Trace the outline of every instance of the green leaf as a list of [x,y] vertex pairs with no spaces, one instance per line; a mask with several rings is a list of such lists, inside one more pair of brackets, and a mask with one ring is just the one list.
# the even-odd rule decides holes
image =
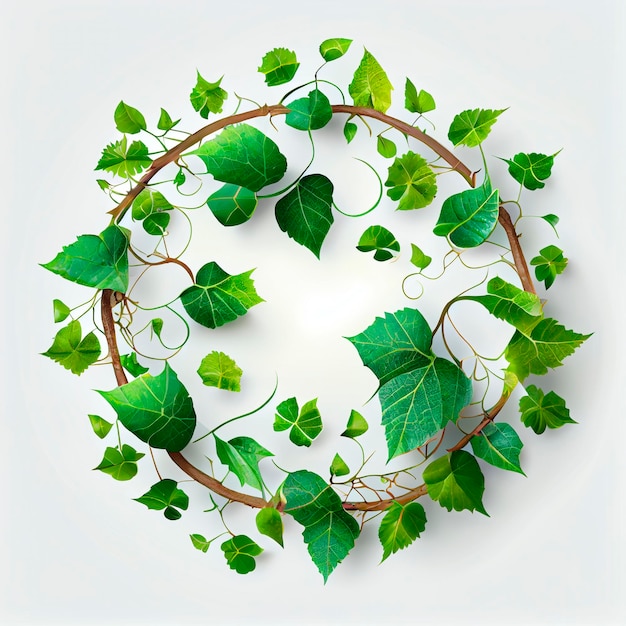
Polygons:
[[114,118],[117,129],[122,133],[136,134],[142,130],[146,130],[146,122],[144,117],[140,111],[120,101],[114,113]]
[[356,247],[358,251],[366,252],[375,251],[374,259],[378,261],[385,261],[394,257],[394,252],[400,252],[400,244],[392,233],[381,225],[374,225],[367,228],[360,238]]
[[141,172],[151,165],[152,161],[149,156],[149,152],[147,147],[142,141],[133,141],[129,148],[125,136],[120,140],[107,145],[104,149],[95,169],[100,170],[108,171],[122,178],[129,178]]
[[179,169],[173,181],[176,186],[179,187],[185,183],[186,179],[185,172],[184,174],[183,168]]
[[54,322],[57,323],[64,321],[70,315],[71,311],[69,307],[59,299],[53,299],[53,308]]
[[155,318],[151,320],[151,329],[154,334],[160,339],[162,331],[163,325],[163,319],[159,318]]
[[312,174],[301,178],[293,188],[277,202],[275,209],[276,220],[282,231],[287,233],[294,240],[310,250],[319,258],[322,244],[334,220],[331,210],[333,189],[333,184],[326,176],[319,174]]
[[326,62],[330,62],[343,56],[348,50],[352,42],[352,39],[338,38],[331,38],[322,42],[319,49],[321,55]]
[[128,287],[128,258],[127,253],[130,235],[129,231],[112,224],[99,235],[80,235],[75,243],[63,247],[62,251],[51,261],[41,266],[66,279],[79,284],[100,289],[110,289],[124,293]]
[[237,535],[221,544],[221,548],[225,555],[229,567],[240,574],[246,574],[252,571],[256,568],[256,564],[255,557],[262,553],[263,549],[259,546],[251,539],[245,535]]
[[262,187],[278,182],[286,172],[287,161],[276,144],[259,130],[247,124],[238,124],[226,128],[217,136],[188,154],[195,154],[205,163],[207,170],[216,180],[246,188],[257,193]]
[[283,548],[283,526],[282,517],[278,510],[272,507],[261,508],[256,516],[256,525],[259,532],[264,535],[269,537],[278,543]]
[[449,140],[456,146],[461,145],[465,145],[469,147],[475,147],[479,145],[486,139],[490,132],[491,128],[498,118],[506,109],[498,110],[472,109],[474,110],[466,110],[455,116],[449,130],[448,135]]
[[562,326],[555,319],[545,318],[529,329],[517,329],[504,352],[505,359],[509,362],[508,371],[514,373],[521,382],[530,374],[544,375],[549,368],[555,368],[561,365],[564,358],[572,354],[578,346],[590,336],[577,333]]
[[88,414],[91,426],[95,434],[101,439],[105,438],[112,428],[113,424],[109,422],[101,417],[96,415]]
[[282,402],[277,406],[274,425],[273,424],[274,431],[278,432],[290,429],[289,438],[295,445],[309,447],[314,439],[321,433],[323,426],[320,413],[316,405],[317,399],[310,400],[304,404],[300,411],[298,405],[296,398],[292,397]]
[[208,551],[212,541],[207,541],[203,535],[199,534],[191,534],[190,538],[193,545],[196,549],[204,553]]
[[209,113],[222,113],[223,105],[228,96],[227,92],[220,87],[223,76],[216,82],[211,83],[207,81],[197,71],[197,82],[190,95],[190,100],[193,107],[204,119],[208,118]]
[[429,266],[432,261],[432,257],[427,255],[415,244],[411,244],[412,253],[410,262],[419,269],[422,270]]
[[492,232],[497,224],[499,212],[499,197],[498,190],[492,189],[490,180],[486,179],[483,185],[451,196],[444,201],[438,221],[433,231],[437,236],[448,236],[452,243],[461,248],[469,248],[478,246],[486,240]]
[[146,455],[139,453],[129,445],[123,444],[121,450],[117,447],[107,447],[102,460],[98,466],[93,469],[98,470],[111,476],[116,480],[125,481],[132,479],[137,473],[137,461]]
[[176,126],[180,121],[180,120],[173,121],[170,115],[165,109],[161,108],[160,112],[160,116],[157,124],[157,128],[166,132],[170,130]]
[[88,333],[83,339],[81,326],[79,320],[73,320],[68,325],[57,332],[52,345],[43,355],[53,360],[77,375],[82,374],[87,368],[98,360],[101,350],[99,340],[93,332]]
[[257,70],[265,76],[265,81],[268,86],[275,86],[287,83],[293,79],[299,66],[295,52],[284,48],[275,48],[269,52],[263,57],[261,66]]
[[315,89],[309,92],[308,97],[295,100],[285,106],[290,110],[285,117],[286,124],[296,129],[305,131],[316,130],[326,126],[332,117],[332,109],[328,98],[319,89]]
[[349,121],[347,121],[344,126],[343,131],[345,138],[348,144],[353,140],[356,134],[358,129],[357,125]]
[[192,401],[187,391],[167,362],[163,372],[157,376],[145,374],[136,379],[109,392],[99,391],[102,396],[115,410],[121,423],[140,439],[152,447],[174,452],[182,450],[190,441],[195,428],[196,417]]
[[385,158],[394,158],[397,152],[397,148],[394,142],[388,139],[381,135],[378,135],[377,140],[377,150],[379,154]]
[[240,383],[241,377],[243,373],[234,360],[224,353],[217,351],[213,351],[204,357],[197,371],[204,384],[226,390],[238,392],[241,390]]
[[405,84],[405,108],[410,112],[421,114],[434,110],[436,106],[434,99],[431,94],[423,90],[418,93],[415,86],[408,77]]
[[524,425],[531,428],[537,434],[542,434],[546,428],[556,429],[568,423],[576,423],[570,416],[569,410],[566,406],[565,401],[559,396],[555,392],[551,391],[546,394],[534,385],[529,385],[526,389],[527,396],[520,398],[519,406],[521,414],[521,420]]
[[187,510],[189,503],[188,495],[182,490],[177,487],[177,482],[171,479],[164,479],[153,485],[144,495],[134,500],[145,505],[148,509],[155,510],[164,510],[164,514],[167,519],[173,520],[180,519],[181,515],[179,510]]
[[469,439],[474,455],[499,468],[524,474],[520,465],[519,456],[523,445],[518,435],[511,425],[504,423],[490,423],[479,434]]
[[360,413],[355,410],[352,410],[347,423],[346,428],[341,434],[341,436],[352,438],[355,438],[367,432],[369,427],[367,421]]
[[427,520],[423,506],[415,501],[404,505],[394,501],[391,506],[384,515],[379,528],[378,534],[383,550],[382,562],[392,554],[409,546],[425,529]]
[[556,230],[556,225],[557,225],[559,221],[559,217],[557,215],[551,214],[545,214],[547,215],[539,216],[539,217],[547,222],[553,229],[557,235],[558,237],[558,234]]
[[391,92],[393,88],[386,74],[375,58],[365,49],[364,54],[360,63],[349,86],[349,92],[354,102],[355,106],[361,106],[374,109],[385,113],[391,104]]
[[334,476],[344,476],[350,474],[350,469],[341,456],[337,453],[334,457],[332,462],[330,466],[330,474]]
[[545,183],[543,181],[550,177],[555,155],[550,156],[538,153],[518,153],[511,160],[504,159],[508,166],[508,171],[512,177],[526,188],[530,190],[536,190],[545,187]]
[[264,301],[258,295],[250,276],[254,270],[235,275],[227,274],[216,262],[208,262],[198,272],[196,278],[196,284],[184,290],[180,296],[183,306],[191,318],[201,325],[211,328],[215,328],[232,321],[243,315],[253,306]]
[[143,220],[142,226],[147,233],[156,236],[164,236],[170,221],[170,215],[163,213],[155,213],[150,215]]
[[105,191],[109,190],[111,186],[109,182],[103,179],[96,179],[96,181],[101,190]]
[[410,151],[400,157],[395,159],[393,164],[389,167],[387,180],[384,185],[391,188],[387,190],[387,195],[394,201],[399,201],[398,210],[409,210],[422,208],[428,206],[433,200],[437,192],[436,176],[424,158]]
[[259,463],[263,458],[273,456],[273,454],[260,445],[253,439],[245,436],[237,437],[226,442],[213,435],[216,442],[216,449],[218,457],[222,463],[228,467],[230,471],[236,475],[240,482],[241,486],[247,484],[254,488],[263,492],[263,482],[259,467]]
[[563,251],[554,245],[550,245],[540,250],[540,255],[531,259],[530,264],[535,267],[535,273],[537,280],[544,282],[547,290],[553,284],[556,277],[564,271],[567,265],[568,259],[563,256]]
[[249,220],[252,216],[256,208],[258,201],[255,192],[240,186],[232,184],[225,184],[207,199],[207,204],[215,217],[223,226],[233,226],[241,224]]
[[290,515],[304,527],[303,536],[311,558],[326,582],[330,574],[347,555],[352,548],[360,532],[359,524],[351,515],[344,510],[339,495],[321,477],[309,471],[301,470],[288,475],[283,486],[283,493],[287,500],[284,512]]
[[135,378],[139,376],[148,372],[149,368],[145,367],[138,363],[137,358],[137,354],[133,352],[127,355],[121,355],[120,358],[121,363],[124,369],[128,371]]
[[484,477],[476,460],[471,454],[463,450],[455,451],[437,459],[429,464],[422,475],[431,498],[449,511],[455,510],[460,511],[466,509],[470,511],[476,510],[484,515],[488,515],[484,508],[482,501],[482,496],[484,492]]
[[143,189],[134,200],[132,206],[132,216],[134,220],[143,220],[143,228],[150,234],[159,236],[163,234],[170,221],[170,216],[164,211],[172,211],[174,208],[160,192],[147,189]]

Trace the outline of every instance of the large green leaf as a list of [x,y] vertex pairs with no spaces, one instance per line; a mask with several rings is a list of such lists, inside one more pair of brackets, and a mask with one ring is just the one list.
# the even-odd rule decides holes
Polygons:
[[474,110],[466,110],[455,116],[449,130],[448,137],[455,146],[461,145],[465,145],[469,147],[475,147],[482,143],[488,136],[493,125],[501,113],[507,109],[496,110],[472,109]]
[[364,54],[360,63],[349,86],[349,92],[354,102],[355,106],[361,106],[375,109],[384,113],[391,106],[391,92],[393,88],[385,72],[371,53],[365,48]]
[[50,348],[42,354],[58,363],[75,374],[80,375],[100,357],[101,349],[97,336],[91,331],[82,339],[82,330],[79,320],[73,320],[65,327],[58,331]]
[[248,437],[243,436],[234,438],[227,442],[220,439],[214,435],[218,457],[223,464],[228,466],[229,470],[235,474],[239,480],[241,485],[247,484],[254,488],[263,492],[263,482],[259,467],[259,463],[263,458],[273,456],[273,454],[267,450],[253,439]]
[[268,86],[277,86],[291,81],[300,65],[294,52],[285,48],[275,48],[264,55],[261,66],[257,70],[265,76],[265,81]]
[[230,568],[241,574],[246,574],[254,570],[256,566],[255,557],[259,555],[263,552],[262,548],[246,535],[237,535],[222,543],[221,547]]
[[144,495],[134,500],[143,504],[149,509],[154,510],[163,510],[166,518],[170,520],[178,520],[181,516],[180,510],[187,510],[189,503],[189,498],[187,494],[177,486],[177,482],[171,479],[164,479],[153,485]]
[[305,131],[316,130],[326,126],[332,117],[332,109],[329,100],[320,90],[315,89],[308,93],[308,97],[297,99],[286,105],[289,110],[285,118],[286,124],[296,129]]
[[288,163],[274,141],[257,129],[247,124],[238,124],[226,128],[215,138],[206,142],[188,154],[196,154],[205,164],[208,172],[217,180],[246,188],[257,193],[262,187],[279,181],[285,173]]
[[133,141],[129,147],[125,135],[121,140],[108,144],[104,149],[95,169],[100,170],[108,171],[122,178],[129,178],[141,172],[151,165],[152,161],[149,155],[148,147],[142,141]]
[[431,94],[423,90],[423,89],[418,93],[415,86],[410,79],[407,78],[405,85],[405,108],[410,112],[421,114],[434,110],[436,107],[434,99]]
[[529,385],[526,389],[527,395],[520,398],[519,406],[521,413],[521,420],[524,425],[531,428],[536,434],[540,434],[544,432],[546,428],[556,429],[568,423],[576,423],[570,416],[569,410],[566,406],[564,399],[557,395],[555,392],[551,391],[546,394],[534,385]]
[[142,113],[133,107],[128,105],[121,100],[114,113],[114,118],[117,129],[122,133],[136,134],[147,128],[145,119]]
[[398,550],[408,547],[425,529],[426,523],[426,515],[423,506],[415,501],[404,505],[394,501],[385,514],[381,522],[378,533],[379,539],[383,547],[383,561]]
[[277,202],[275,209],[276,220],[281,230],[285,232],[293,239],[310,250],[319,258],[322,244],[334,220],[331,210],[333,189],[333,183],[325,176],[318,173],[302,177],[291,190]]
[[225,184],[207,199],[207,204],[215,217],[223,226],[235,226],[243,223],[249,220],[254,212],[258,202],[256,193],[250,190],[240,186],[232,184]]
[[499,212],[499,197],[498,190],[492,189],[490,182],[487,178],[482,186],[452,195],[444,201],[438,221],[433,232],[440,236],[448,236],[452,243],[461,248],[469,248],[478,246],[487,239],[497,224]]
[[100,289],[111,289],[116,291],[125,292],[128,287],[128,258],[127,253],[130,234],[128,230],[121,228],[116,225],[111,225],[98,235],[80,235],[75,243],[63,247],[62,251],[51,261],[42,266],[66,279],[79,284]]
[[202,380],[203,384],[221,389],[237,392],[241,390],[240,383],[241,377],[243,373],[234,360],[224,353],[219,351],[213,351],[203,358],[197,371]]
[[541,249],[539,255],[531,259],[530,264],[535,267],[535,273],[537,280],[543,281],[547,290],[554,282],[555,278],[564,271],[568,263],[568,259],[564,257],[562,250],[555,245],[550,245]]
[[205,80],[197,71],[197,82],[190,95],[190,100],[193,107],[204,119],[208,118],[209,113],[222,113],[223,105],[228,96],[227,92],[220,87],[223,77],[213,83]]
[[296,445],[309,447],[314,439],[321,433],[323,426],[320,413],[317,407],[317,399],[310,400],[304,404],[300,411],[298,405],[296,398],[292,397],[282,402],[277,406],[275,420],[273,427],[276,432],[289,430],[289,438]]
[[348,50],[352,42],[352,39],[340,38],[331,38],[322,42],[319,49],[321,55],[326,62],[329,62],[337,59],[343,56]]
[[252,270],[236,275],[230,275],[214,262],[209,262],[198,271],[196,278],[196,284],[183,291],[180,297],[184,307],[191,318],[202,325],[211,328],[215,328],[232,321],[243,315],[253,306],[264,301],[258,296],[251,278]]
[[517,472],[524,474],[521,468],[519,458],[523,444],[512,426],[505,423],[491,423],[484,428],[479,435],[472,437],[470,441],[474,454],[494,466],[503,469]]
[[117,447],[107,447],[102,460],[98,466],[93,469],[98,470],[111,476],[116,480],[125,481],[132,479],[137,473],[137,461],[146,455],[143,453],[139,453],[129,445],[123,443],[121,450]]
[[352,548],[360,532],[359,524],[351,515],[344,510],[339,495],[319,476],[304,469],[288,475],[282,490],[286,500],[284,512],[290,515],[304,527],[303,535],[309,554],[325,581],[335,568],[347,555]]
[[544,181],[550,177],[555,155],[548,155],[537,153],[517,153],[511,160],[505,159],[508,166],[508,170],[512,177],[526,188],[530,190],[544,189],[545,185]]
[[460,449],[437,459],[429,464],[422,474],[431,498],[449,511],[455,510],[460,511],[466,509],[472,511],[476,510],[487,515],[482,502],[482,496],[484,492],[484,477],[476,460],[471,454]]
[[410,151],[395,160],[389,168],[385,186],[390,187],[386,193],[391,199],[399,201],[398,210],[409,210],[422,208],[429,205],[433,200],[437,192],[436,176],[424,158]]
[[164,449],[170,452],[177,452],[183,449],[190,441],[195,428],[196,417],[191,397],[167,362],[163,372],[157,376],[145,374],[136,379],[109,392],[98,391],[115,410],[120,421],[127,429],[152,447]]
[[368,252],[375,251],[374,259],[378,261],[385,261],[394,257],[394,253],[400,252],[400,245],[395,236],[387,229],[380,225],[374,225],[367,228],[360,238],[356,249],[362,252]]

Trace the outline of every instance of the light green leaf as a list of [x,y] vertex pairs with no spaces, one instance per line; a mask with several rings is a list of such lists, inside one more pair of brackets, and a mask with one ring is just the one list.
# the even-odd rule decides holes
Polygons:
[[284,48],[275,48],[269,52],[263,57],[261,66],[257,70],[265,76],[265,81],[268,86],[277,86],[291,81],[295,75],[299,66],[295,52]]
[[282,517],[276,508],[270,507],[266,507],[259,510],[255,520],[258,531],[262,534],[269,537],[278,543],[283,548],[283,526]]
[[116,480],[125,481],[132,479],[137,473],[137,461],[146,455],[139,453],[129,445],[123,444],[121,450],[117,447],[107,447],[102,460],[98,466],[93,469],[98,470],[111,476]]
[[197,371],[204,384],[226,390],[240,392],[240,381],[243,373],[234,360],[224,353],[217,351],[213,351],[204,357]]
[[392,233],[381,225],[374,225],[367,228],[360,238],[356,249],[363,252],[375,251],[374,259],[382,262],[390,259],[394,257],[394,252],[400,252],[400,244]]
[[180,519],[181,515],[179,510],[187,510],[189,503],[189,497],[184,491],[177,487],[177,482],[171,479],[164,479],[153,485],[143,496],[134,499],[134,500],[145,505],[148,509],[155,510],[164,510],[164,514],[167,519],[172,520]]
[[253,306],[264,301],[258,295],[250,276],[254,270],[235,275],[227,274],[216,262],[209,262],[198,271],[196,278],[196,284],[183,291],[180,297],[184,307],[191,318],[201,325],[211,328],[215,328],[232,321],[243,315]]
[[469,439],[474,455],[499,468],[524,474],[521,468],[519,458],[523,445],[518,435],[511,425],[504,423],[490,423],[479,434]]
[[249,220],[252,216],[256,208],[258,201],[255,192],[240,186],[232,184],[225,184],[207,199],[207,204],[215,217],[223,226],[233,226],[241,224]]
[[263,549],[259,546],[251,539],[245,535],[237,535],[221,544],[221,548],[225,555],[229,567],[240,574],[246,574],[252,571],[256,568],[256,564],[255,557],[262,553]]
[[427,486],[429,496],[449,511],[455,510],[460,511],[466,509],[470,511],[476,510],[484,515],[488,515],[484,508],[482,501],[482,496],[484,492],[484,477],[476,460],[471,454],[460,449],[437,459],[428,465],[423,474],[423,479]]
[[127,355],[121,355],[120,358],[121,363],[124,369],[128,371],[135,378],[139,376],[148,372],[149,368],[145,367],[138,363],[137,358],[137,354],[133,352]]
[[41,266],[66,279],[79,284],[100,289],[110,289],[124,293],[128,287],[128,258],[127,253],[130,234],[128,230],[121,228],[116,225],[110,225],[99,235],[80,235],[75,243],[63,247],[62,251],[51,261]]
[[57,323],[64,321],[70,315],[71,311],[69,307],[59,299],[53,299],[53,308],[54,322]]
[[212,541],[208,541],[203,535],[199,534],[191,534],[190,537],[192,543],[195,548],[200,551],[206,553],[211,545]]
[[167,362],[163,372],[157,376],[145,374],[136,379],[109,392],[99,391],[102,396],[115,410],[121,423],[140,439],[155,448],[165,449],[170,452],[177,452],[183,449],[190,441],[195,428],[196,417],[192,401],[187,391]]
[[316,405],[317,399],[310,400],[304,404],[300,411],[298,405],[296,398],[292,397],[282,402],[277,406],[274,425],[273,424],[274,431],[278,432],[290,429],[289,436],[290,440],[296,445],[309,447],[314,439],[321,433],[323,426],[320,413]]
[[374,109],[385,113],[391,104],[391,92],[393,88],[386,74],[375,58],[365,49],[364,54],[360,63],[349,86],[349,92],[354,102],[355,106],[361,106]]
[[284,175],[287,167],[287,160],[272,140],[257,129],[247,124],[238,124],[226,128],[217,136],[188,154],[195,154],[205,163],[207,170],[216,180],[246,188],[257,193],[262,187],[278,182]]
[[348,144],[353,140],[356,134],[358,129],[357,125],[349,121],[347,121],[344,126],[343,131],[345,138]]
[[96,179],[96,181],[101,190],[105,191],[109,190],[111,186],[109,182],[103,179]]
[[409,546],[425,529],[427,520],[423,506],[415,501],[404,505],[394,501],[385,514],[381,522],[378,533],[379,539],[383,548],[383,556],[381,562],[394,553]]
[[149,156],[149,152],[147,147],[142,141],[133,141],[129,147],[125,136],[120,140],[107,145],[104,149],[95,169],[100,170],[108,171],[122,178],[129,178],[141,172],[151,165],[152,161]]
[[241,485],[247,484],[254,488],[263,492],[263,482],[259,467],[259,463],[263,458],[273,456],[273,454],[267,450],[253,439],[245,436],[237,437],[226,442],[213,435],[216,443],[216,449],[218,457],[223,464],[228,466],[229,470],[235,474],[239,480]]
[[345,429],[341,436],[352,438],[355,438],[367,432],[369,427],[367,421],[360,413],[355,410],[352,410]]
[[275,212],[277,222],[282,231],[287,233],[294,240],[309,249],[319,258],[322,244],[334,220],[331,210],[333,189],[333,184],[326,176],[319,174],[312,174],[301,178],[291,190],[276,203]]
[[348,50],[352,42],[352,39],[338,38],[331,38],[322,42],[319,49],[321,55],[326,62],[330,62],[343,56]]
[[537,434],[542,434],[546,428],[556,429],[568,423],[576,423],[570,416],[569,410],[566,406],[565,401],[559,396],[555,392],[551,391],[546,394],[534,385],[529,385],[526,389],[527,395],[521,398],[519,404],[521,415],[521,420],[524,425],[531,428]]
[[99,340],[93,332],[88,333],[83,339],[81,326],[79,320],[73,320],[68,325],[57,332],[52,345],[43,355],[53,360],[77,375],[82,374],[87,368],[98,360],[101,350]]
[[221,113],[223,109],[223,105],[228,96],[227,92],[220,87],[223,76],[217,81],[212,83],[207,81],[197,71],[197,82],[190,95],[190,100],[193,107],[204,119],[208,118],[209,113]]
[[541,249],[539,255],[531,259],[530,264],[535,267],[535,273],[537,280],[543,281],[547,290],[553,284],[556,277],[564,271],[567,265],[568,259],[564,257],[562,250],[555,245],[550,245]]
[[456,146],[461,145],[465,145],[469,147],[475,147],[479,145],[486,139],[490,132],[491,128],[498,118],[506,109],[497,110],[472,109],[474,110],[466,110],[455,116],[449,130],[448,137],[451,142]]
[[165,109],[161,108],[160,115],[157,125],[157,128],[164,131],[168,131],[175,127],[181,120],[180,119],[173,121],[170,115]]
[[435,102],[431,94],[423,90],[423,89],[418,93],[415,86],[408,77],[405,84],[405,108],[410,112],[421,114],[434,110],[436,107]]
[[508,171],[512,177],[526,188],[530,190],[542,189],[546,185],[543,181],[550,177],[555,155],[548,155],[536,153],[517,153],[511,160],[504,159],[508,166]]
[[411,244],[412,253],[410,262],[419,269],[422,270],[429,266],[432,261],[432,257],[427,255],[415,244]]
[[424,158],[410,151],[400,157],[395,159],[393,164],[389,167],[387,180],[384,185],[391,188],[386,193],[393,201],[399,201],[398,210],[405,210],[419,209],[427,206],[432,202],[437,192],[436,176]]
[[285,117],[286,124],[296,129],[305,131],[316,130],[326,126],[332,117],[332,109],[328,98],[319,89],[315,89],[309,92],[308,97],[295,100],[285,106],[290,110]]
[[97,415],[88,414],[91,426],[95,434],[101,439],[105,438],[112,428],[113,424],[104,419]]
[[290,515],[304,527],[303,536],[311,558],[326,582],[330,574],[347,555],[352,548],[360,532],[359,524],[351,515],[344,510],[339,496],[321,477],[311,472],[303,470],[289,474],[283,486],[283,493],[287,500],[284,512]]
[[486,240],[492,232],[497,224],[499,212],[499,197],[498,190],[492,189],[490,180],[486,179],[483,185],[451,196],[444,201],[438,221],[433,231],[437,236],[448,236],[452,243],[461,248],[469,248],[478,246]]
[[377,140],[377,150],[379,154],[385,158],[394,158],[397,152],[397,148],[394,142],[388,139],[381,135],[378,135]]
[[144,117],[140,111],[120,101],[114,113],[114,118],[117,129],[122,133],[136,134],[142,130],[146,130],[146,122]]
[[341,456],[337,453],[334,457],[329,469],[330,469],[330,474],[334,476],[344,476],[350,474],[350,470],[348,466]]

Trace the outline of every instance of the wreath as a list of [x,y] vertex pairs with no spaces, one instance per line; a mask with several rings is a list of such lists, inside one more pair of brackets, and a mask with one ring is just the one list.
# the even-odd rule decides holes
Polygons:
[[[117,387],[98,392],[110,407],[110,416],[88,415],[95,435],[111,441],[96,469],[119,481],[130,481],[151,456],[157,481],[136,501],[177,521],[190,506],[185,481],[171,478],[177,465],[187,478],[207,488],[217,529],[189,536],[194,547],[205,553],[217,539],[228,565],[242,575],[255,569],[265,536],[282,546],[285,514],[301,525],[308,552],[325,581],[353,547],[364,525],[377,522],[383,560],[414,542],[426,528],[426,512],[419,499],[427,497],[449,511],[473,510],[485,514],[482,463],[523,474],[520,462],[521,441],[513,425],[496,419],[517,388],[524,388],[518,403],[521,423],[538,434],[573,422],[563,398],[526,381],[556,367],[588,338],[547,317],[534,280],[549,289],[568,264],[562,250],[552,244],[534,252],[528,265],[518,235],[523,194],[544,188],[558,153],[521,153],[502,159],[520,190],[516,199],[503,199],[490,174],[483,144],[505,109],[467,109],[453,117],[447,136],[451,149],[435,138],[429,114],[437,108],[433,96],[406,78],[403,104],[412,121],[403,121],[388,114],[393,86],[375,57],[366,48],[346,91],[323,76],[327,64],[343,58],[353,41],[339,38],[324,40],[319,49],[323,62],[312,79],[289,90],[275,105],[262,105],[223,89],[223,77],[211,83],[199,73],[189,101],[202,118],[216,118],[192,134],[181,130],[180,121],[162,109],[154,129],[141,112],[122,101],[114,111],[115,126],[122,135],[104,148],[95,169],[104,174],[96,182],[113,203],[108,226],[99,234],[82,234],[42,267],[92,290],[89,300],[72,308],[57,298],[53,301],[54,323],[63,324],[45,355],[78,376],[95,364],[111,364]],[[448,252],[435,261],[415,242],[409,247],[412,270],[401,285],[408,304],[395,312],[383,312],[360,332],[346,338],[378,381],[373,397],[379,401],[389,466],[376,473],[360,439],[370,427],[362,409],[347,413],[342,437],[360,450],[361,462],[352,467],[337,452],[325,477],[306,469],[283,469],[265,446],[241,430],[247,416],[266,419],[266,407],[272,407],[274,432],[284,432],[293,445],[308,449],[323,430],[322,414],[315,399],[277,398],[280,383],[258,408],[214,424],[200,435],[192,397],[170,362],[188,344],[192,327],[198,324],[216,333],[263,302],[249,270],[232,274],[214,259],[194,270],[183,259],[191,239],[191,210],[209,211],[225,229],[251,221],[259,204],[273,206],[279,229],[318,258],[335,219],[359,218],[390,200],[400,212],[426,209],[437,196],[439,177],[448,174],[463,178],[466,189],[443,200],[432,232],[448,243]],[[348,145],[358,133],[367,135],[389,165],[383,177],[365,160],[381,191],[373,206],[356,214],[335,202],[333,182],[316,168],[315,137],[318,130],[340,127]],[[441,277],[452,265],[476,268],[466,261],[469,250],[488,248],[493,258],[480,266],[486,276],[446,302],[434,323],[429,323],[405,288],[407,281],[427,282]],[[469,343],[451,318],[451,310],[463,301],[508,325],[508,340],[500,355],[483,355]],[[174,300],[149,308],[134,294],[145,275],[170,264],[184,270],[186,284]],[[232,394],[241,390],[242,371],[233,357],[215,349],[202,359],[197,370],[203,384]],[[391,263],[401,254],[401,243],[388,228],[373,223],[354,244],[361,255],[374,253],[372,263]],[[270,88],[290,83],[300,68],[295,52],[279,47],[265,54],[258,70]],[[308,140],[312,155],[306,167],[294,174],[272,135],[296,131]],[[236,532],[224,518],[225,508],[237,503],[254,509],[258,537]],[[170,346],[163,332],[165,312],[184,329],[184,340]],[[453,151],[479,150],[483,167],[473,172]],[[200,442],[210,447],[201,464],[188,459]],[[265,134],[251,122],[267,117],[274,129]],[[557,215],[537,216],[556,232]],[[219,118],[227,101],[235,98],[236,110]],[[235,423],[238,434],[228,440],[221,429]],[[188,232],[185,242],[171,245],[168,236]],[[279,481],[268,480],[267,466],[279,469]],[[187,206],[190,194],[202,198],[198,207]]]

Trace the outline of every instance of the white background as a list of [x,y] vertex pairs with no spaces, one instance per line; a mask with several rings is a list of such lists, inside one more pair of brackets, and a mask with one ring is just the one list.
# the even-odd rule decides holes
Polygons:
[[[229,2],[60,1],[7,3],[2,10],[3,131],[2,328],[3,335],[2,522],[2,573],[0,617],[5,624],[400,624],[612,624],[624,621],[623,456],[623,279],[619,240],[624,226],[621,187],[626,164],[623,154],[624,7],[617,1],[407,1]],[[40,355],[54,334],[49,302],[56,296],[77,304],[84,293],[38,267],[78,234],[103,230],[108,203],[93,181],[93,168],[103,146],[116,137],[111,114],[121,98],[155,119],[160,105],[200,126],[186,101],[198,68],[210,81],[226,73],[225,89],[271,100],[256,69],[264,52],[278,45],[295,49],[303,61],[302,77],[315,70],[318,43],[333,35],[356,40],[342,69],[346,85],[365,45],[386,69],[396,87],[394,111],[401,112],[404,75],[434,94],[440,106],[432,117],[442,138],[453,114],[468,107],[510,108],[497,123],[487,153],[508,157],[518,151],[554,152],[562,147],[547,191],[527,195],[527,214],[557,213],[561,218],[558,242],[549,229],[529,224],[525,234],[540,246],[554,242],[563,248],[571,264],[549,293],[551,313],[571,329],[596,333],[565,365],[540,383],[564,396],[578,424],[537,437],[523,428],[523,464],[528,478],[488,470],[485,504],[491,518],[467,512],[448,514],[435,505],[427,507],[430,522],[422,539],[379,566],[380,549],[373,529],[366,532],[353,552],[323,586],[292,523],[284,553],[267,542],[256,572],[243,578],[228,570],[216,545],[205,555],[191,548],[187,532],[211,533],[208,517],[190,515],[175,524],[131,501],[153,482],[147,462],[136,481],[122,484],[92,470],[105,447],[89,430],[86,414],[107,411],[94,389],[111,389],[113,376],[102,368],[77,379]],[[355,355],[340,335],[358,333],[378,314],[397,306],[399,265],[376,266],[362,255],[323,258],[321,265],[259,216],[257,226],[269,239],[238,257],[253,231],[243,229],[239,239],[211,244],[229,259],[231,274],[257,266],[256,285],[268,303],[255,308],[249,332],[264,339],[243,359],[257,374],[246,400],[214,400],[229,415],[265,396],[279,370],[285,396],[320,394],[329,417],[325,444],[307,453],[301,464],[326,467],[350,407],[357,407],[373,389],[365,368],[352,375]],[[355,165],[342,164],[357,178],[353,188],[338,189],[347,211],[354,197],[371,198],[371,178]],[[343,224],[328,244],[332,253],[365,228]],[[284,437],[269,434],[272,450],[285,443]],[[243,347],[248,339],[225,336]],[[355,314],[336,321],[352,305]],[[249,524],[236,513],[232,523]],[[192,378],[196,362],[186,365]]]

